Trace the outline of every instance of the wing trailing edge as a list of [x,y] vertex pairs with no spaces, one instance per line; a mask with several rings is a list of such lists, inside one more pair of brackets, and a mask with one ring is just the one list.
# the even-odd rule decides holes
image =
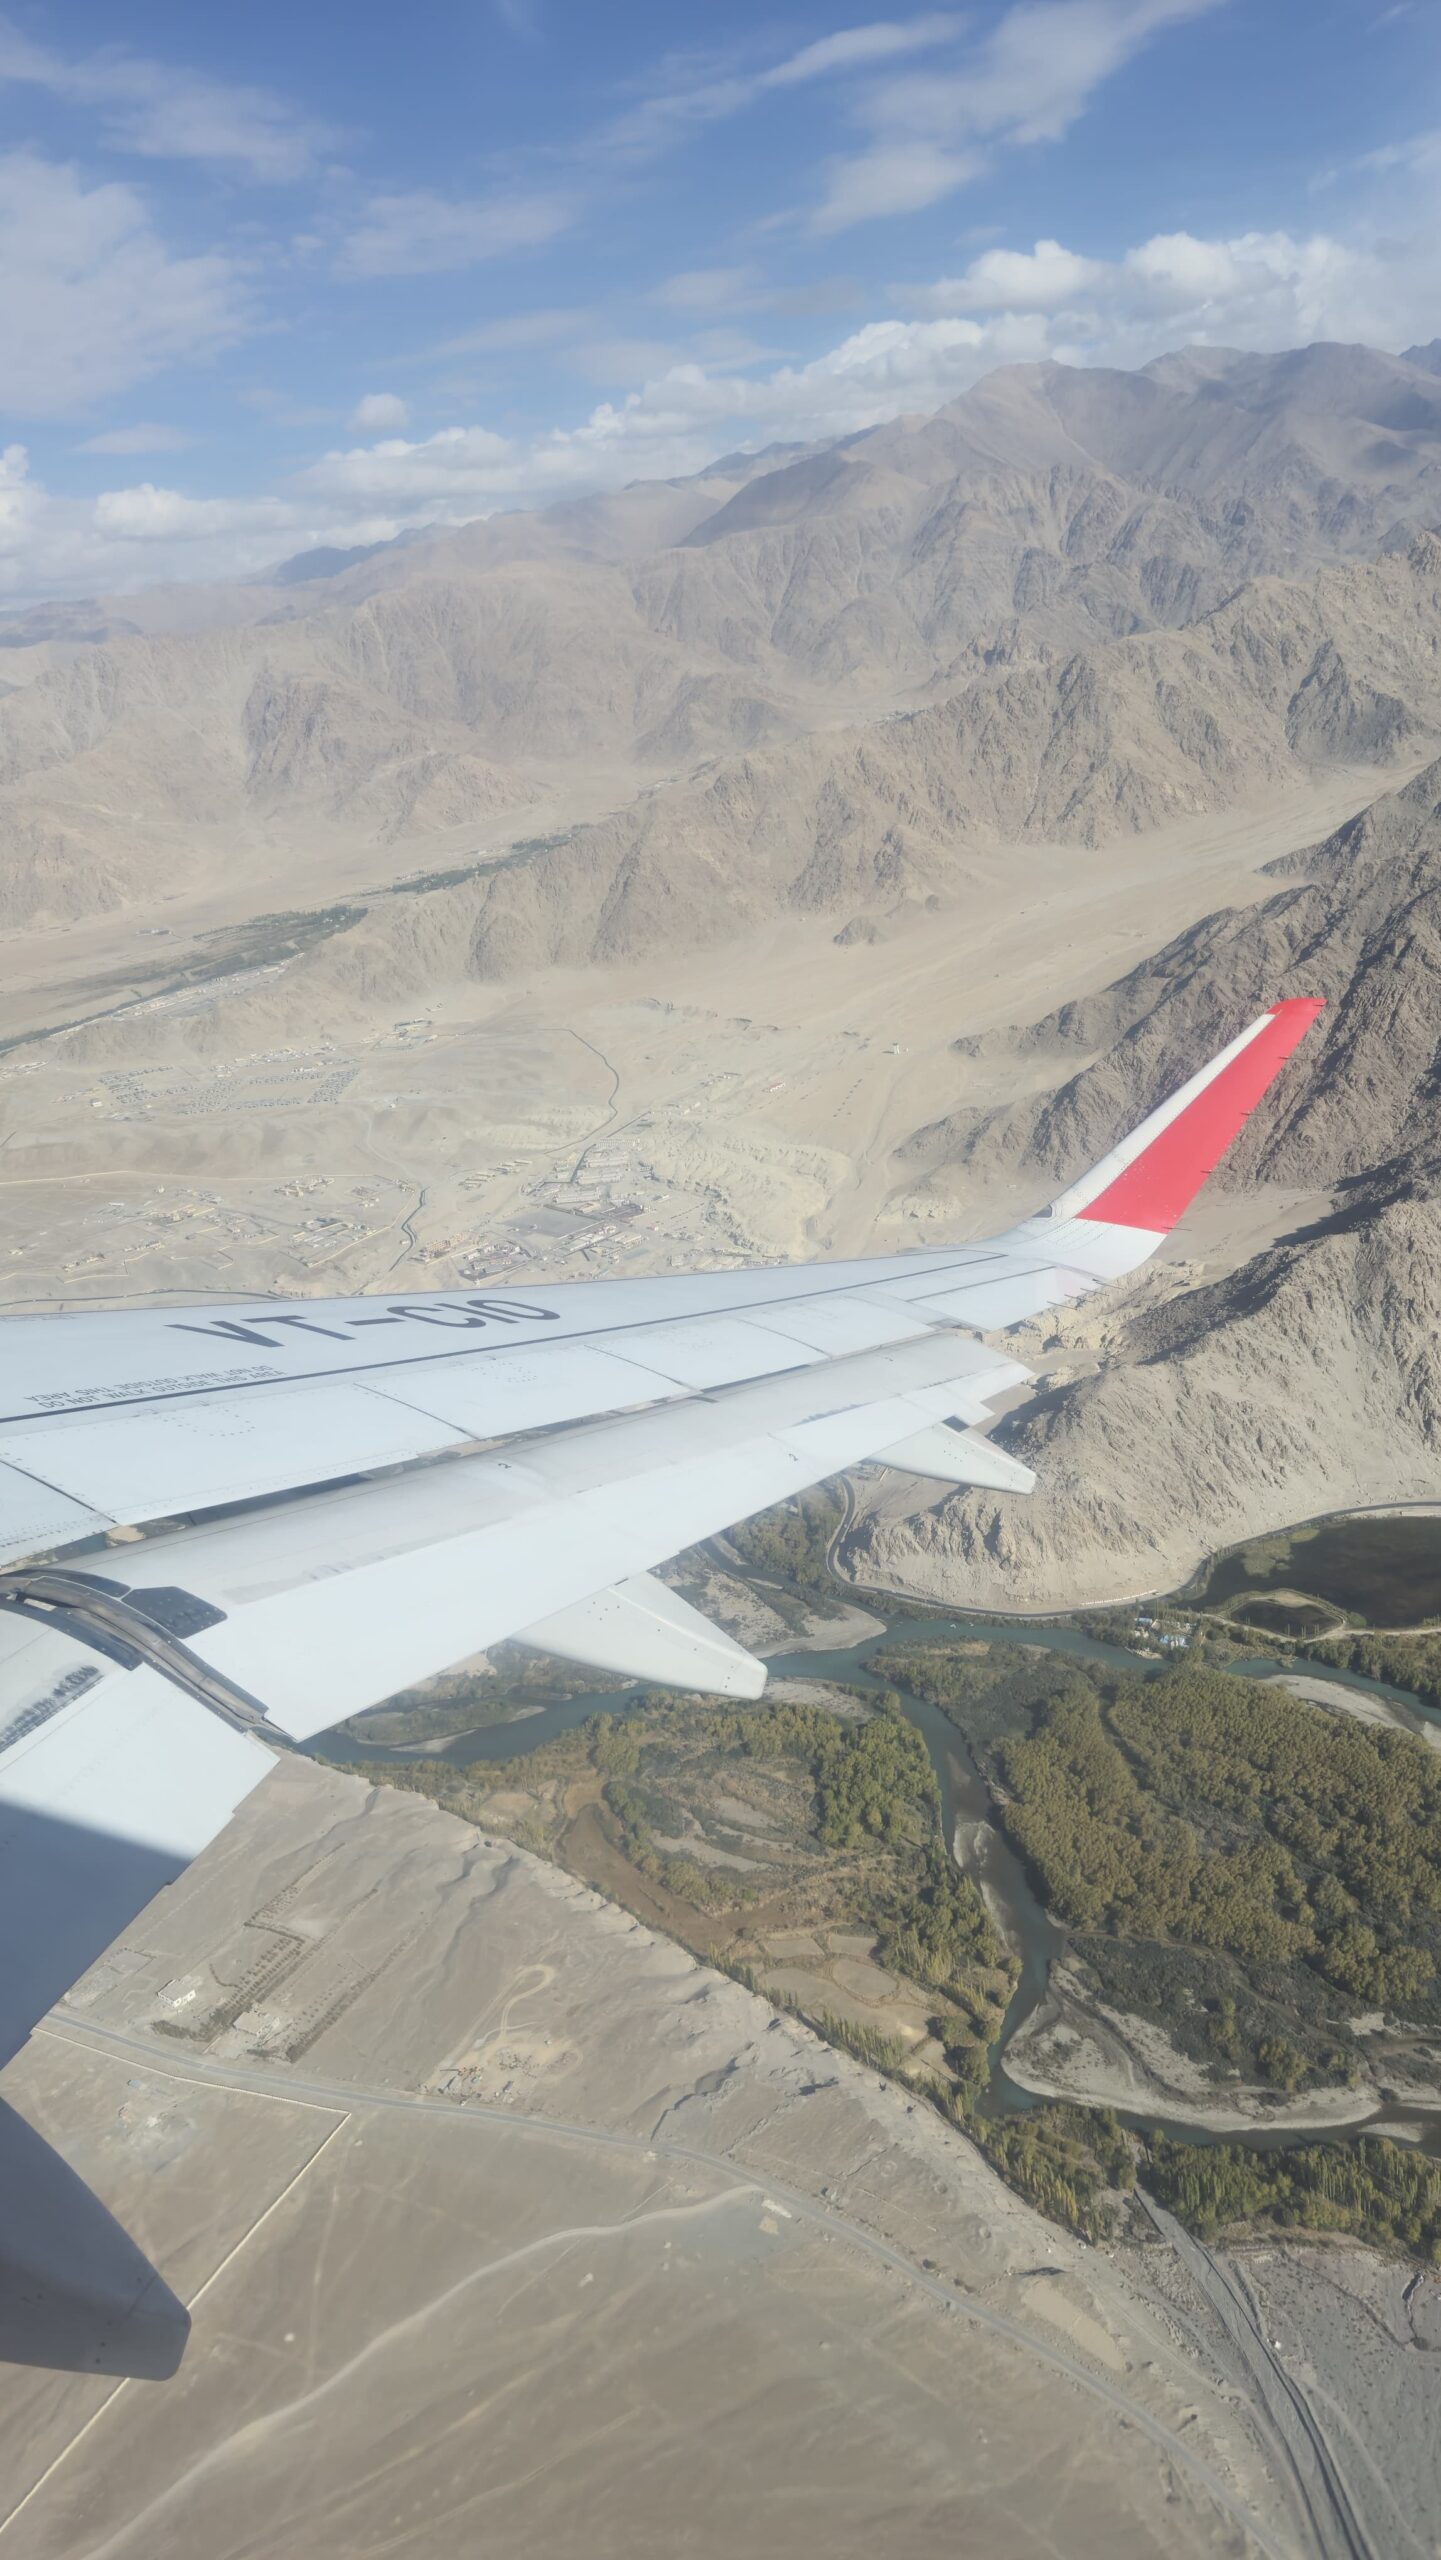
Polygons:
[[651,1573],[643,1573],[567,1606],[517,1632],[515,1641],[598,1670],[673,1687],[750,1700],[761,1696],[768,1676],[764,1665]]

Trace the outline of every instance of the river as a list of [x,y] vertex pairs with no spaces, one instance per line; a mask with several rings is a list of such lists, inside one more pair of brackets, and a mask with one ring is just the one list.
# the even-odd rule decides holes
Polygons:
[[[984,1886],[995,1918],[1020,1961],[1019,1978],[992,2053],[986,2108],[1000,2115],[1028,2112],[1045,2102],[1010,2078],[1004,2063],[1006,2047],[1045,1994],[1051,1964],[1065,1949],[1069,1932],[1042,1907],[1022,1864],[996,1823],[990,1792],[961,1732],[938,1707],[903,1688],[872,1661],[882,1647],[955,1641],[1036,1647],[1129,1674],[1151,1676],[1164,1666],[1145,1656],[1066,1626],[1033,1621],[889,1614],[874,1595],[837,1589],[851,1603],[859,1602],[883,1627],[847,1649],[775,1651],[765,1657],[773,1679],[827,1680],[869,1694],[890,1690],[925,1742],[940,1791],[945,1836],[959,1862]],[[515,1761],[600,1713],[623,1716],[654,1683],[628,1689],[579,1693],[503,1723],[474,1727],[440,1749],[371,1744],[347,1737],[334,1756],[381,1765],[436,1757],[456,1767]],[[1202,2145],[1241,2140],[1258,2148],[1282,2148],[1323,2131],[1252,2128],[1243,2133],[1216,2133],[1183,2120],[1116,2110],[1123,2122]],[[1345,2138],[1425,2122],[1424,2149],[1441,2155],[1441,2107],[1383,2106],[1350,2124],[1324,2128],[1325,2138]],[[1327,1667],[1325,1678],[1409,1706],[1433,1722],[1441,1718],[1405,1692]],[[1232,1674],[1268,1680],[1279,1676],[1273,1656],[1232,1663]],[[739,1572],[729,1555],[726,1570],[751,1585],[760,1601],[776,1594],[775,1577]],[[792,1586],[787,1595],[814,1609],[817,1595]]]

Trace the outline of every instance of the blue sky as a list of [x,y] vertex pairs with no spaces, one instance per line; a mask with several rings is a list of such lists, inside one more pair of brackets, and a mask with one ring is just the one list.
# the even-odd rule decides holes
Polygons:
[[699,466],[736,445],[832,436],[954,397],[995,364],[1044,356],[1131,365],[1186,340],[1270,348],[1330,335],[1397,347],[1441,332],[1441,30],[1428,0],[1033,0],[882,16],[806,0],[780,14],[732,0],[415,0],[411,8],[249,0],[243,11],[131,0],[120,41],[113,5],[21,3],[0,21],[0,597],[122,589],[158,579],[242,574],[315,541],[346,543]]

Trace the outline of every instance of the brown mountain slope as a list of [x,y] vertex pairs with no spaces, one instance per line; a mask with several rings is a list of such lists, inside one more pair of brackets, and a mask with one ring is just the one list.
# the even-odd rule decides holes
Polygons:
[[[1028,1505],[959,1498],[910,1523],[874,1516],[863,1525],[852,1559],[859,1573],[1014,1607],[1174,1586],[1207,1550],[1251,1532],[1357,1503],[1441,1495],[1441,763],[1339,830],[1259,909],[1210,917],[1109,990],[993,1047],[998,1076],[1009,1050],[1074,1052],[1088,1062],[1049,1096],[920,1133],[904,1153],[904,1175],[949,1186],[1019,1153],[1040,1194],[1093,1157],[1210,1048],[1275,994],[1322,993],[1329,1011],[1288,1068],[1277,1097],[1215,1177],[1220,1188],[1278,1186],[1280,1238],[1217,1278],[1194,1264],[1140,1280],[1125,1300],[1060,1321],[1062,1341],[1100,1354],[1099,1372],[1050,1388],[1005,1430],[1038,1471],[1041,1487]],[[1321,1193],[1304,1212],[1284,1216],[1284,1194]]]
[[[61,616],[71,634],[141,625],[93,647],[67,639],[55,663],[0,701],[0,858],[10,916],[82,914],[126,884],[203,875],[240,842],[271,845],[299,867],[317,842],[402,843],[484,827],[541,792],[596,806],[595,772],[608,775],[598,805],[722,757],[968,693],[968,718],[999,741],[976,738],[966,764],[1000,791],[986,824],[1077,827],[1061,753],[1029,746],[1009,772],[1013,730],[1043,722],[1050,657],[1213,617],[1248,578],[1310,575],[1336,562],[1403,545],[1415,525],[1441,520],[1441,382],[1425,367],[1357,348],[1319,347],[1272,359],[1190,350],[1134,375],[1049,365],[1003,370],[934,418],[903,420],[826,448],[728,459],[693,481],[656,484],[390,544],[329,576],[185,593]],[[1150,778],[1154,806],[1193,806],[1183,741],[1179,771]],[[1312,690],[1330,754],[1339,717],[1321,672]],[[981,678],[1023,692],[1030,667],[1037,706],[990,698]],[[69,850],[62,880],[32,849],[60,838]],[[1392,714],[1368,702],[1345,716],[1372,732]],[[1081,773],[1100,830],[1105,786]],[[723,822],[712,855],[733,860],[733,831]]]
[[821,735],[720,765],[708,778],[656,792],[632,809],[488,876],[473,891],[472,964],[481,976],[719,939],[783,908],[853,914],[965,889],[967,849],[1041,839],[1090,846],[1242,800],[1333,763],[1385,764],[1411,741],[1441,731],[1441,544],[1423,535],[1403,554],[1297,586],[1264,581],[1185,633],[1150,634],[1099,650],[985,669],[949,701],[857,732]]

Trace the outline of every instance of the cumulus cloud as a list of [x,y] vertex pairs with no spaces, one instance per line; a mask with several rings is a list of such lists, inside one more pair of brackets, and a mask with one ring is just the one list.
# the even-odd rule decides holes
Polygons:
[[99,536],[124,543],[193,542],[239,533],[290,531],[296,522],[296,509],[277,497],[200,499],[148,483],[100,494],[94,502],[90,518]]
[[22,149],[0,157],[0,414],[27,417],[63,416],[119,392],[177,359],[202,357],[240,336],[246,321],[243,280],[234,262],[218,255],[174,257],[154,229],[142,200],[129,185],[114,182],[87,188],[75,170]]
[[358,278],[394,277],[456,271],[508,253],[543,245],[567,228],[576,215],[573,198],[558,192],[499,192],[475,199],[447,199],[427,189],[374,197],[364,218],[342,245],[339,262],[341,273]]
[[583,421],[516,442],[479,427],[447,429],[422,440],[389,439],[372,446],[326,454],[299,476],[308,499],[391,511],[396,519],[440,521],[653,475],[698,470],[739,435],[757,441],[845,433],[955,396],[995,363],[1046,353],[1045,325],[1038,317],[1004,315],[995,319],[886,320],[868,325],[807,366],[783,365],[764,375],[718,371],[698,362],[673,363],[622,400],[600,402]]
[[0,83],[39,88],[64,102],[96,111],[106,140],[114,147],[147,158],[203,161],[232,166],[259,183],[289,183],[304,175],[336,136],[268,90],[247,84],[232,84],[113,48],[83,55],[68,55],[30,39],[8,21],[0,19]]
[[360,432],[382,433],[401,430],[407,425],[409,417],[408,405],[400,396],[388,392],[374,392],[363,395],[351,413],[348,423],[353,430]]
[[443,521],[635,479],[697,470],[730,444],[837,436],[954,399],[996,365],[1060,355],[1072,361],[1140,362],[1188,338],[1267,348],[1325,335],[1365,335],[1365,313],[1385,318],[1391,344],[1418,334],[1432,291],[1431,271],[1388,270],[1384,256],[1320,234],[1250,233],[1212,242],[1181,233],[1155,236],[1109,263],[1050,240],[1023,251],[989,248],[957,276],[911,292],[916,312],[866,324],[808,363],[753,369],[696,361],[667,364],[624,398],[601,401],[584,419],[521,440],[480,427],[452,428],[423,439],[394,438],[327,454],[303,471],[297,484],[308,505],[385,515],[393,524]]
[[327,540],[371,541],[399,529],[389,520],[368,523],[354,513],[308,504],[299,493],[197,498],[150,482],[109,490],[90,501],[51,492],[32,474],[23,445],[0,450],[0,593],[11,605],[38,596],[87,596],[172,579],[230,578],[262,570],[284,555]]
[[897,301],[927,315],[980,311],[1045,312],[1053,350],[1084,360],[1138,363],[1170,346],[1191,341],[1265,349],[1332,337],[1398,346],[1417,333],[1441,296],[1441,254],[1432,237],[1359,243],[1321,232],[1299,236],[1277,229],[1208,240],[1183,232],[1155,235],[1112,262],[1082,257],[1054,241],[1038,241],[1030,252],[988,250],[957,276],[894,291]]
[[329,452],[298,474],[298,487],[330,503],[395,511],[398,525],[408,513],[421,516],[434,501],[459,515],[478,513],[514,488],[514,451],[508,439],[479,426],[444,429],[424,440],[387,439],[373,445]]
[[1054,240],[1040,240],[1029,253],[993,248],[974,260],[961,276],[898,292],[899,297],[930,313],[949,314],[991,309],[1050,311],[1070,304],[1105,278],[1107,271],[1103,263],[1077,255]]

